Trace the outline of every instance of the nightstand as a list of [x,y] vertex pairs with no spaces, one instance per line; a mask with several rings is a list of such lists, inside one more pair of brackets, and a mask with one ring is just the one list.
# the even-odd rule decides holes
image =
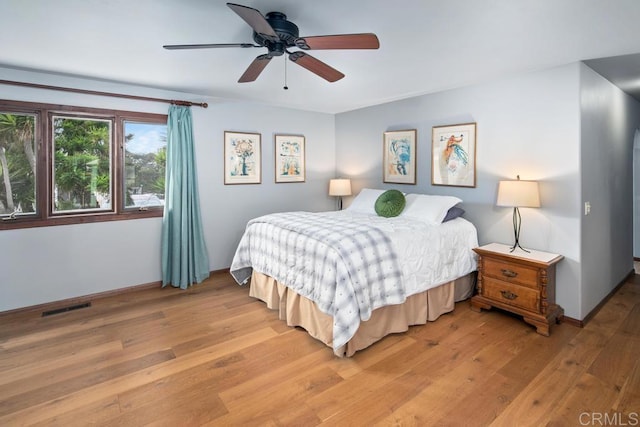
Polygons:
[[556,264],[564,258],[562,255],[532,250],[528,253],[518,248],[511,253],[510,246],[496,243],[492,243],[473,250],[479,255],[478,266],[478,279],[477,283],[478,293],[471,300],[471,309],[478,312],[496,307],[523,316],[524,321],[536,327],[538,333],[549,337],[551,323],[560,323],[564,313],[563,309],[555,303],[555,275]]

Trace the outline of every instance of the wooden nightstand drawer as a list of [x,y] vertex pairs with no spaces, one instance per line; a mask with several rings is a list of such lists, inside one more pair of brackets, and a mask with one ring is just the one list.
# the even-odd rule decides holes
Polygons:
[[489,258],[484,259],[483,271],[486,276],[493,277],[500,280],[517,283],[536,289],[538,288],[538,269],[526,266]]
[[533,311],[538,312],[540,300],[538,291],[530,288],[501,281],[486,277],[485,276],[482,293],[484,297],[510,305]]
[[471,298],[471,308],[476,311],[487,310],[495,307],[521,315],[526,322],[535,326],[538,333],[548,336],[550,332],[550,324],[558,323],[563,316],[564,311],[555,301],[555,266],[563,259],[561,255],[534,250],[526,251],[521,248],[514,249],[506,245],[496,243],[492,243],[473,249],[479,256],[478,265],[477,294]]

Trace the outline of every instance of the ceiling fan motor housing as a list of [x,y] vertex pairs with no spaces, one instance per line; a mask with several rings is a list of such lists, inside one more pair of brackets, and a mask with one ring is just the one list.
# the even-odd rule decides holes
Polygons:
[[270,56],[279,56],[283,54],[286,48],[296,46],[295,42],[299,35],[299,29],[295,24],[287,20],[286,15],[280,12],[270,12],[266,14],[266,20],[273,29],[279,38],[279,40],[274,40],[273,37],[255,32],[253,32],[253,38],[256,43],[269,49]]

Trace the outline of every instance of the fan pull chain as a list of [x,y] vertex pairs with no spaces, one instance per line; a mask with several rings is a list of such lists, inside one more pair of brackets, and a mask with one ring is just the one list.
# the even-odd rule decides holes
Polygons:
[[283,88],[284,90],[288,90],[287,81],[287,60],[285,55],[284,57],[284,84]]

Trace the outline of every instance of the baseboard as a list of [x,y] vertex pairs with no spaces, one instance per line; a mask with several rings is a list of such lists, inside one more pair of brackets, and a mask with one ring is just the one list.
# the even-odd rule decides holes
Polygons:
[[564,323],[577,327],[582,328],[585,326],[584,325],[583,321],[566,316],[563,316],[562,321],[562,323]]
[[[80,304],[122,294],[156,288],[161,289],[161,281],[154,282],[97,293],[31,306],[0,312],[0,317],[9,315],[22,314],[32,312],[41,312],[54,310],[63,307]],[[576,319],[566,316],[563,317],[563,322],[580,328],[584,327],[591,318],[593,318],[606,302],[618,291],[620,287],[635,275],[635,270],[632,270],[595,308],[588,313],[583,320]],[[210,271],[210,275],[229,272],[229,268]]]
[[[150,289],[154,288],[161,289],[162,281],[155,281],[153,282],[122,288],[76,297],[19,308],[0,312],[0,317],[11,315],[22,314],[34,312],[43,312],[56,310],[60,308],[82,304],[118,295]],[[210,271],[210,275],[227,272],[229,272],[229,268]]]
[[601,301],[598,305],[587,314],[583,320],[579,320],[564,316],[564,321],[572,325],[580,327],[584,327],[600,310],[619,289],[628,281],[632,279],[635,275],[635,270],[631,270],[626,277],[611,290]]

